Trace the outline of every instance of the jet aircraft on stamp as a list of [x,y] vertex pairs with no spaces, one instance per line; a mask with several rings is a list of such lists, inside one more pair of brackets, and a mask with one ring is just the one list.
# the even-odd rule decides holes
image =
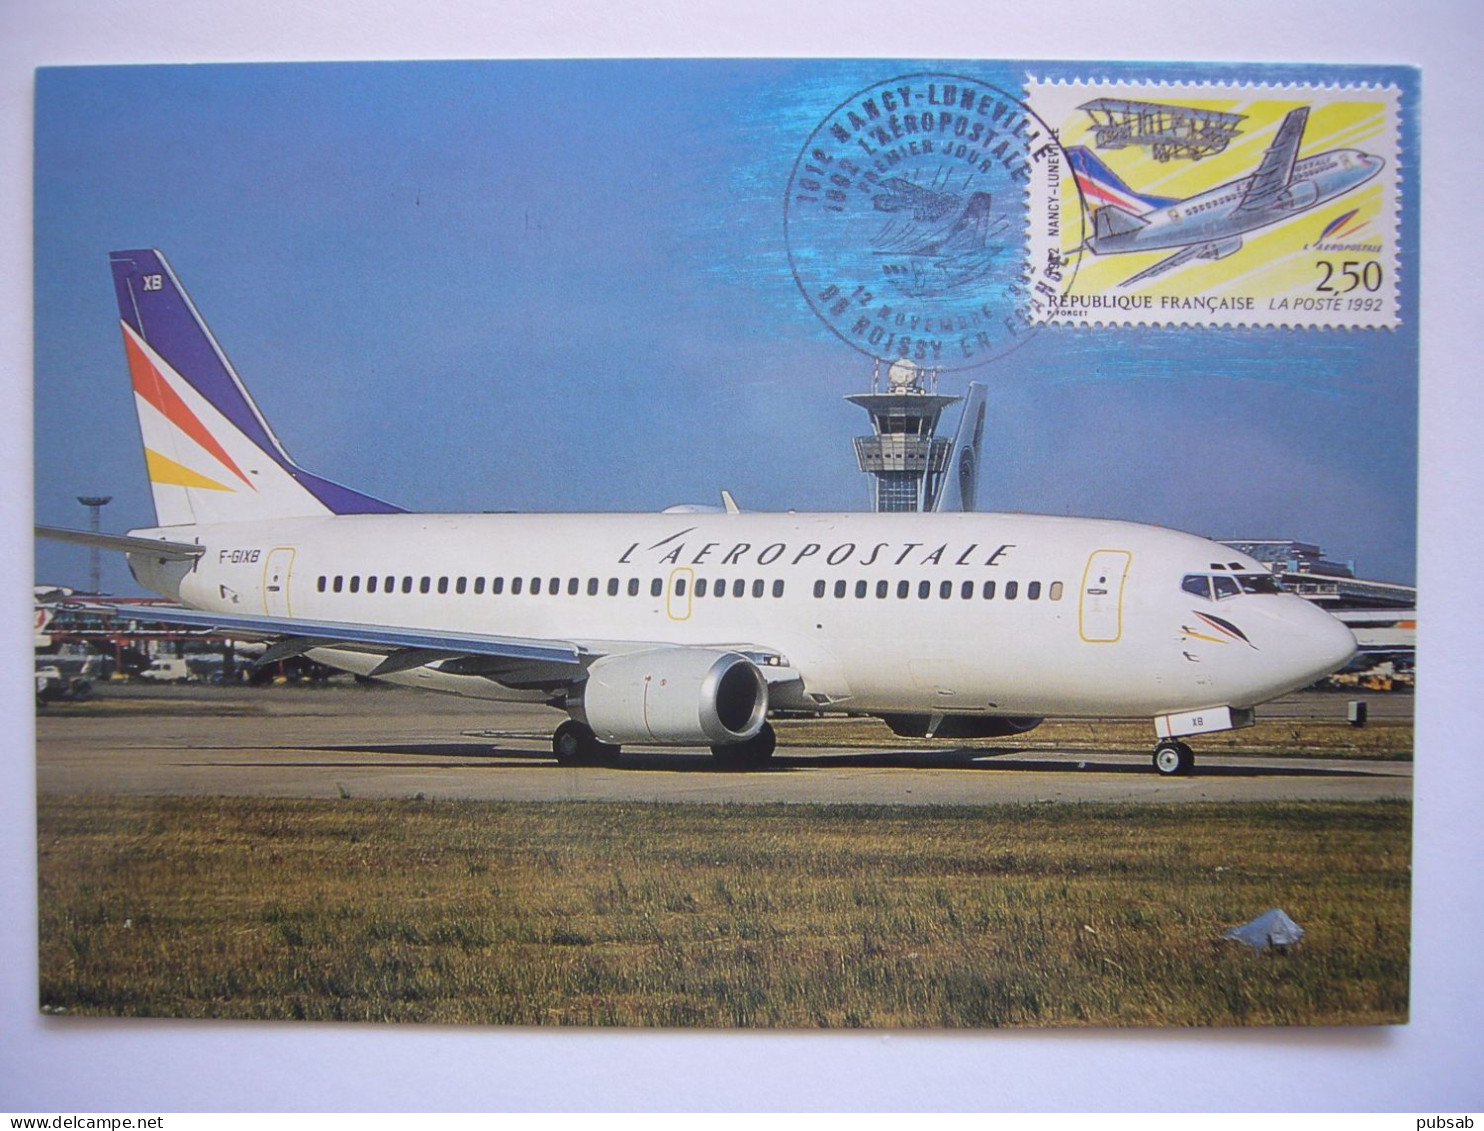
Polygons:
[[1309,112],[1306,106],[1288,112],[1254,173],[1184,199],[1142,194],[1125,183],[1087,147],[1073,146],[1067,153],[1085,203],[1092,210],[1093,232],[1083,247],[1098,255],[1174,250],[1171,254],[1121,282],[1125,288],[1195,260],[1223,259],[1241,250],[1244,235],[1281,223],[1352,191],[1377,175],[1385,165],[1383,158],[1354,149],[1336,149],[1302,158],[1298,156]]
[[307,472],[290,459],[160,252],[134,249],[111,256],[123,340],[157,522],[120,536],[37,527],[39,534],[123,551],[138,582],[185,605],[179,610],[119,608],[119,613],[270,641],[260,663],[301,655],[360,675],[483,698],[542,702],[567,713],[552,741],[559,762],[611,760],[623,744],[708,747],[724,765],[761,766],[775,750],[769,712],[834,710],[881,717],[899,734],[952,738],[1019,734],[1047,716],[1152,718],[1158,736],[1154,764],[1165,775],[1188,772],[1194,756],[1183,737],[1250,724],[1255,706],[1343,667],[1356,648],[1344,625],[1302,598],[1282,593],[1261,563],[1224,545],[1158,527],[1116,521],[995,513],[807,514],[738,511],[625,514],[415,514]]

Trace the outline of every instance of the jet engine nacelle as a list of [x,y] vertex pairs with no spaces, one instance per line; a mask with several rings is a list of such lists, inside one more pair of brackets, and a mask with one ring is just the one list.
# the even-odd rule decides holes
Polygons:
[[1296,211],[1302,210],[1311,206],[1318,200],[1319,192],[1315,184],[1311,181],[1301,181],[1293,184],[1281,193],[1276,202],[1279,206],[1287,210]]
[[593,664],[581,692],[581,704],[571,705],[572,713],[591,728],[603,743],[651,743],[681,745],[731,745],[754,737],[764,724],[768,702],[767,681],[757,666],[738,653],[715,649],[670,647],[604,657]]

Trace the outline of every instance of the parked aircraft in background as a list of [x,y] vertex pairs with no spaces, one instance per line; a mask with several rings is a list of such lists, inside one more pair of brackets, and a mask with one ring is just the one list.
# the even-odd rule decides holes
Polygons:
[[158,522],[119,537],[38,528],[38,533],[121,549],[139,583],[188,607],[172,614],[151,606],[148,618],[273,639],[263,662],[301,654],[356,674],[484,698],[544,702],[569,713],[552,740],[559,761],[611,759],[623,743],[708,747],[725,764],[764,764],[775,749],[769,711],[829,709],[881,716],[897,733],[948,738],[1018,734],[1047,716],[1152,717],[1159,738],[1153,761],[1161,774],[1185,773],[1194,761],[1184,736],[1248,724],[1255,705],[1317,680],[1346,663],[1356,644],[1346,627],[1302,598],[1284,594],[1256,560],[1211,541],[1157,527],[1115,521],[984,513],[882,514],[709,513],[613,514],[414,514],[306,472],[286,454],[160,252],[140,249],[112,255],[124,343]]
[[1309,111],[1304,107],[1289,111],[1255,173],[1183,199],[1142,194],[1129,187],[1088,148],[1076,145],[1067,151],[1080,191],[1092,211],[1094,231],[1084,246],[1098,255],[1177,249],[1174,253],[1119,284],[1126,287],[1196,259],[1220,259],[1239,251],[1245,234],[1280,223],[1349,192],[1380,173],[1385,159],[1353,149],[1336,149],[1301,159],[1297,158]]

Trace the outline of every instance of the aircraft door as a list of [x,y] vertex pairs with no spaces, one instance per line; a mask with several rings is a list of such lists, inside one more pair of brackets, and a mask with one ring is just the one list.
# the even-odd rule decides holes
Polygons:
[[292,616],[289,595],[289,580],[295,550],[288,547],[277,547],[271,551],[265,564],[263,586],[264,610],[268,616]]
[[1119,641],[1122,633],[1122,605],[1125,582],[1132,555],[1125,550],[1097,550],[1090,555],[1083,575],[1079,611],[1079,629],[1082,640],[1087,642],[1108,643]]

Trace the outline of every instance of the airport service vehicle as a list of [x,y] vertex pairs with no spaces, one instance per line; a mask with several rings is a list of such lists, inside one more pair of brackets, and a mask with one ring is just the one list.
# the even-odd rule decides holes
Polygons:
[[1300,159],[1298,154],[1307,121],[1307,106],[1288,112],[1254,174],[1221,185],[1186,199],[1141,194],[1128,186],[1088,148],[1076,145],[1067,151],[1077,184],[1093,215],[1094,232],[1085,245],[1097,255],[1176,249],[1175,253],[1123,281],[1125,287],[1197,259],[1220,259],[1240,251],[1243,235],[1289,219],[1351,191],[1377,175],[1385,165],[1384,158],[1352,149],[1331,150]]
[[139,678],[157,682],[177,682],[190,681],[196,678],[184,658],[157,658],[145,669],[139,672]]
[[142,249],[112,254],[124,339],[158,525],[117,536],[39,529],[45,535],[124,550],[136,579],[187,608],[119,612],[271,640],[259,663],[301,654],[358,675],[489,699],[538,701],[568,712],[552,741],[562,762],[605,761],[624,744],[708,747],[724,764],[763,765],[775,750],[769,711],[841,711],[881,716],[897,733],[950,738],[1019,734],[1047,716],[1152,717],[1159,739],[1153,761],[1161,774],[1185,774],[1194,760],[1184,736],[1249,724],[1255,705],[1313,682],[1346,664],[1356,643],[1343,624],[1299,597],[1283,594],[1260,563],[1217,543],[1158,527],[1116,521],[984,513],[838,514],[754,513],[544,514],[414,514],[306,472],[288,457],[161,254]]

